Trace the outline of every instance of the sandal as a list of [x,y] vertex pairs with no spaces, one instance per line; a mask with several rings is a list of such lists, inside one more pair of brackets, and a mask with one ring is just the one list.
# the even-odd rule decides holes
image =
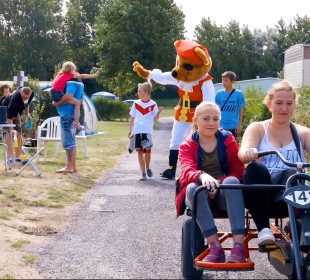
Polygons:
[[64,174],[71,173],[75,172],[73,170],[69,170],[65,168],[61,168],[61,169],[54,171],[57,173]]
[[79,122],[73,122],[73,128],[78,129],[84,130],[82,129],[84,129],[84,125],[83,127]]

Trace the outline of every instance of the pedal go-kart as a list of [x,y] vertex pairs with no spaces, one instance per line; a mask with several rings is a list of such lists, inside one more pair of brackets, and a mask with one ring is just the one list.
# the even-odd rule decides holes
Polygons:
[[[202,186],[198,187],[194,193],[193,210],[186,209],[186,214],[191,217],[184,221],[182,228],[182,238],[181,261],[182,275],[184,279],[201,279],[204,270],[213,271],[245,271],[254,270],[255,263],[251,261],[249,252],[254,250],[267,253],[269,262],[277,271],[291,279],[310,279],[310,187],[303,182],[310,181],[310,175],[305,173],[305,168],[310,167],[310,163],[292,162],[288,162],[278,151],[267,151],[259,153],[259,157],[272,154],[276,154],[284,164],[290,167],[296,168],[296,174],[289,177],[285,185],[267,185],[255,184],[247,185],[243,184],[235,185],[220,185],[221,189],[230,188],[243,189],[248,188],[271,189],[280,188],[284,189],[283,198],[288,207],[289,221],[287,225],[283,227],[283,219],[275,217],[275,222],[271,224],[271,229],[276,239],[275,244],[256,247],[249,247],[249,241],[257,237],[257,229],[249,227],[251,218],[248,212],[245,215],[246,234],[245,235],[245,253],[247,259],[245,263],[211,263],[202,261],[208,254],[210,250],[204,240],[196,221],[196,212],[197,196],[199,192],[208,190]],[[221,243],[232,237],[232,232],[217,232]],[[218,215],[214,213],[214,218],[227,218],[227,215]],[[223,246],[224,251],[232,248]],[[293,179],[298,185],[292,185]],[[295,215],[298,211],[298,217]]]

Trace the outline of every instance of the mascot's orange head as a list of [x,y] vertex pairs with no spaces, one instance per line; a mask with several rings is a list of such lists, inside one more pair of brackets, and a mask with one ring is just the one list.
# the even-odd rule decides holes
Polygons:
[[212,62],[211,58],[208,53],[208,49],[205,47],[193,41],[179,40],[174,43],[176,50],[177,54],[176,61],[176,65],[172,71],[172,76],[180,81],[188,82],[192,82],[198,80],[209,72],[212,66]]

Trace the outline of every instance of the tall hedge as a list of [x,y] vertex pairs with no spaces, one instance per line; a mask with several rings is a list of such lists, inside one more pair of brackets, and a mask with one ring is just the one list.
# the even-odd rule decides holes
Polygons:
[[271,117],[271,115],[267,107],[263,104],[263,100],[265,96],[265,94],[261,89],[254,87],[250,87],[249,89],[245,90],[244,94],[245,96],[246,103],[243,122],[242,125],[242,129],[243,131],[247,128],[249,124],[255,121],[261,121],[267,119]]
[[112,101],[105,98],[99,97],[92,101],[95,105],[98,114],[101,118],[103,120],[127,120],[129,119],[129,115],[130,107],[126,104],[120,101]]
[[310,86],[304,86],[298,89],[299,97],[299,98],[296,110],[294,114],[293,121],[297,123],[305,126],[310,128],[310,119],[308,116],[308,115],[310,111]]

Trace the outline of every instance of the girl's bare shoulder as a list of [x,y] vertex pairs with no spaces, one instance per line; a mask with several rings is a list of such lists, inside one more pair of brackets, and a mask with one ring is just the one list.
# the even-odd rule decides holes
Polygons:
[[264,120],[266,121],[258,121],[250,123],[246,130],[248,130],[252,132],[257,132],[259,133],[264,132],[264,128],[267,124],[268,120]]

